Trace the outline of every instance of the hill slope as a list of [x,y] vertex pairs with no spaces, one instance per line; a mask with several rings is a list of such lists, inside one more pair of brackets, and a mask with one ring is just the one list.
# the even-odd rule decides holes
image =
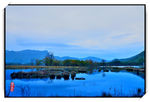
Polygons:
[[145,51],[142,51],[142,52],[136,55],[129,58],[121,59],[119,59],[120,61],[127,62],[140,63],[144,63],[144,57]]
[[17,63],[24,64],[31,63],[32,60],[39,59],[43,59],[46,55],[48,52],[49,51],[45,51],[31,50],[24,50],[22,51],[6,51],[6,64],[9,63]]

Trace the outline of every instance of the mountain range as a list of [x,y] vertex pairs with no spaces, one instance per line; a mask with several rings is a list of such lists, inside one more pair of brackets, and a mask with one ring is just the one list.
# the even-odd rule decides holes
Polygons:
[[[30,50],[14,51],[10,51],[6,50],[6,58],[5,56],[6,60],[5,59],[6,63],[6,64],[11,63],[17,63],[24,64],[31,63],[31,62],[36,60],[37,59],[44,59],[45,57],[48,53],[48,52],[47,50],[43,51],[35,50]],[[96,62],[101,62],[102,60],[102,59],[95,57],[90,56],[88,57],[83,58],[79,58],[67,56],[62,57],[56,56],[53,57],[58,60],[62,60],[62,61],[67,59],[82,60],[92,60]]]
[[[42,51],[38,50],[30,50],[14,51],[10,51],[6,50],[5,55],[5,60],[6,64],[13,63],[27,64],[32,62],[36,60],[37,59],[44,59],[45,57],[48,53],[48,51],[46,50]],[[100,62],[103,60],[100,58],[91,56],[83,58],[79,58],[67,56],[62,57],[56,56],[53,57],[58,60],[62,60],[62,61],[67,59],[82,60],[92,60],[96,62]],[[144,51],[134,56],[127,58],[123,59],[119,59],[117,60],[124,61],[140,61],[138,60],[144,61]],[[107,59],[106,61],[108,62]]]

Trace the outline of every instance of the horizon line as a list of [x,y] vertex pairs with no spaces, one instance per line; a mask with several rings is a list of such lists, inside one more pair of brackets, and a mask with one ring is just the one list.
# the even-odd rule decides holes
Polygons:
[[[141,51],[140,52],[129,57],[120,58],[106,59],[94,56],[80,57],[72,57],[75,58],[80,59],[84,58],[93,57],[98,58],[102,60],[107,60],[108,62],[108,60],[121,59],[125,59],[133,57],[145,51],[145,50]],[[43,51],[52,52],[48,50],[36,50],[34,49],[35,50],[31,49],[17,50],[6,50],[5,48],[5,51],[12,51],[17,52],[30,50],[28,51]],[[56,58],[56,56],[59,57],[71,57],[73,56],[69,56],[65,55],[67,56],[62,56],[54,55]],[[54,54],[53,51],[52,53]]]

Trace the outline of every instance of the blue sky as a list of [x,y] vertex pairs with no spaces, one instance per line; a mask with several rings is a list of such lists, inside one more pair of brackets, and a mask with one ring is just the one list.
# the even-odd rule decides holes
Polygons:
[[39,50],[48,50],[52,52],[57,56],[63,56],[82,57],[93,56],[110,60],[116,58],[126,58],[137,54],[144,50],[144,6],[7,6],[6,11],[6,50],[15,50],[15,51],[28,49]]

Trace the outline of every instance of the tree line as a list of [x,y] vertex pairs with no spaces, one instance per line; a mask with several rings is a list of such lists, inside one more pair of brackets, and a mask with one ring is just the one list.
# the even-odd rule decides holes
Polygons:
[[105,62],[107,61],[103,59],[101,62],[97,62],[90,60],[77,60],[69,59],[61,61],[62,60],[57,60],[54,58],[54,54],[49,52],[45,57],[45,58],[41,60],[37,59],[35,61],[35,65],[39,65],[52,66],[119,66],[123,65],[121,66],[132,65],[143,65],[143,60],[135,61],[137,62],[131,61],[120,61],[119,59],[115,59],[109,62]]
[[35,60],[35,64],[32,62],[31,66],[32,65],[38,65],[53,66],[89,66],[93,65],[92,66],[100,64],[91,60],[84,60],[86,61],[81,60],[77,60],[69,59],[61,61],[62,60],[56,60],[54,57],[53,53],[48,53],[45,58],[41,60],[37,59]]

